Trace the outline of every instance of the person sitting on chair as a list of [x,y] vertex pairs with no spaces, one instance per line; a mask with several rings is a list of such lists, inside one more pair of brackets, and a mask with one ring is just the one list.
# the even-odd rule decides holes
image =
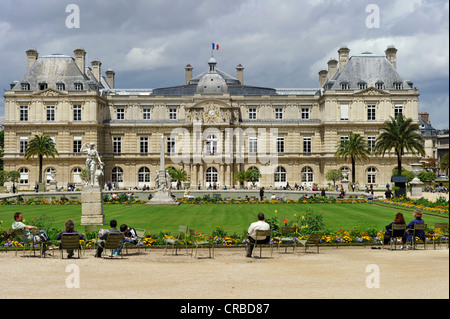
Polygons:
[[23,234],[23,238],[22,239],[27,242],[31,242],[36,243],[42,241],[43,249],[42,253],[45,254],[45,253],[47,249],[47,245],[45,242],[49,241],[48,240],[48,236],[44,230],[40,230],[40,234],[39,236],[37,235],[33,236],[30,231],[30,229],[38,229],[38,227],[30,225],[27,225],[23,223],[23,216],[21,212],[16,212],[14,215],[14,221],[10,227],[14,230],[22,229]]
[[136,232],[134,228],[129,227],[125,224],[122,224],[120,227],[120,232],[124,233],[124,241],[122,244],[120,249],[114,251],[119,255],[124,243],[127,242],[132,243],[130,244],[136,245],[138,242],[138,237]]
[[[78,234],[76,230],[74,230],[74,225],[75,227],[73,220],[69,219],[65,222],[65,231],[63,231],[57,235],[57,240],[61,240],[62,234],[67,233]],[[74,254],[74,251],[72,250],[67,250],[68,256],[68,258],[72,258]],[[84,234],[80,234],[79,237],[81,241],[84,237]]]
[[[117,221],[113,219],[113,220],[110,221],[110,229],[105,231],[102,233],[97,241],[98,246],[96,251],[94,255],[96,257],[101,257],[104,248],[105,242],[107,238],[109,233],[114,233],[121,232],[116,228],[117,226]],[[120,251],[118,252],[116,248],[113,252],[113,253],[116,257]]]
[[250,257],[252,257],[253,248],[255,243],[260,244],[266,244],[270,241],[270,236],[268,236],[264,238],[257,238],[256,235],[256,230],[270,230],[270,225],[266,222],[265,221],[265,217],[263,213],[259,213],[258,216],[258,221],[251,224],[248,230],[249,239],[250,245],[248,245],[247,255],[245,256]]
[[[414,231],[413,229],[414,229],[415,224],[423,224],[425,223],[423,219],[422,220],[423,213],[419,210],[415,210],[417,211],[414,211],[413,215],[415,219],[410,222],[407,226],[407,242],[411,242]],[[425,239],[425,234],[423,230],[418,230],[415,232],[415,236],[420,238],[423,242]]]
[[391,238],[402,237],[402,243],[405,244],[406,242],[406,236],[403,231],[402,236],[397,236],[400,234],[393,233],[392,230],[392,225],[395,224],[401,224],[406,225],[403,214],[399,212],[399,213],[396,214],[394,221],[385,227],[386,228],[386,232],[384,234],[384,245],[388,245]]

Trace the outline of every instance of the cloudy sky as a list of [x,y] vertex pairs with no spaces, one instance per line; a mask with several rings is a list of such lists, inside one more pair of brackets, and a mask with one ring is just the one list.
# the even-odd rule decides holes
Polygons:
[[[219,43],[219,50],[214,53],[220,69],[235,77],[237,63],[245,67],[244,78],[245,84],[278,88],[318,88],[318,71],[327,68],[327,60],[337,57],[337,50],[344,45],[351,49],[350,55],[368,51],[381,55],[389,44],[397,47],[397,68],[403,79],[413,81],[420,94],[420,112],[429,112],[433,126],[439,129],[449,128],[449,1],[403,0],[394,1],[330,0],[101,0],[0,0],[0,87],[7,90],[11,81],[20,80],[26,69],[26,50],[33,47],[42,55],[60,53],[73,56],[73,50],[82,46],[87,52],[87,63],[98,58],[102,63],[102,72],[112,68],[116,73],[116,88],[152,88],[184,84],[184,68],[189,62],[194,68],[194,76],[207,70],[207,61],[211,55],[211,42]],[[66,22],[76,22],[76,12],[65,9],[73,3],[79,8],[79,28],[68,28]],[[4,116],[4,100],[0,99],[0,118]]]

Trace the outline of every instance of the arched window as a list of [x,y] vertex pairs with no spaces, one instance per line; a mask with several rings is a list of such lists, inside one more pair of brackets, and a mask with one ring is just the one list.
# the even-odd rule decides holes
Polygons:
[[82,169],[78,167],[77,167],[73,169],[71,175],[72,173],[72,180],[74,184],[80,184],[82,183],[81,178],[81,173]]
[[370,184],[375,184],[376,182],[376,175],[377,171],[375,167],[369,167],[367,170],[367,183]]
[[307,166],[307,167],[302,168],[301,173],[301,177],[302,183],[312,183],[314,180],[314,174],[312,168]]
[[22,168],[19,170],[20,176],[19,183],[22,184],[28,184],[29,182],[29,170],[26,168]]
[[286,169],[283,167],[279,166],[275,171],[274,176],[274,182],[286,182],[287,180]]
[[150,174],[150,169],[146,167],[141,167],[138,172],[138,182],[141,183],[148,183],[151,181]]
[[53,168],[48,168],[46,171],[46,183],[48,184],[55,179],[54,178],[53,176],[56,174],[56,170]]
[[218,182],[218,173],[217,169],[213,167],[209,167],[206,171],[206,183],[211,183]]
[[123,182],[123,169],[119,167],[114,167],[112,171],[112,176],[111,181],[114,182]]

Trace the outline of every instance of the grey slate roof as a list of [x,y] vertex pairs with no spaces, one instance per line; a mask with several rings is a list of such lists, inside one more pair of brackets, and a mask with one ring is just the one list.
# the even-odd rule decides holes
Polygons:
[[48,88],[58,89],[56,83],[61,82],[65,84],[65,90],[75,90],[75,83],[79,83],[83,84],[83,90],[87,89],[104,88],[102,84],[97,82],[90,69],[86,67],[85,74],[82,73],[71,56],[57,54],[50,55],[39,57],[27,71],[24,77],[16,83],[12,90],[22,90],[21,83],[29,83],[31,91],[39,90],[39,83],[46,83]]
[[408,81],[404,81],[397,71],[387,59],[385,56],[379,56],[368,53],[365,53],[357,56],[351,56],[346,66],[341,73],[337,72],[334,77],[327,82],[324,86],[325,89],[341,89],[341,83],[348,83],[348,89],[359,89],[359,83],[364,81],[367,85],[367,87],[376,87],[376,83],[380,82],[384,83],[384,89],[395,89],[394,83],[402,83],[404,89],[412,87],[412,83]]

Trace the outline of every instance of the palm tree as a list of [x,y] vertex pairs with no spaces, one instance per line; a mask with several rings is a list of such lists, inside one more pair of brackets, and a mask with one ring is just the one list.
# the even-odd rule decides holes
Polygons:
[[368,156],[371,154],[369,150],[368,145],[364,137],[358,134],[351,132],[348,139],[342,139],[339,144],[336,152],[334,157],[343,157],[346,161],[350,161],[352,166],[352,183],[355,183],[355,178],[356,174],[355,165],[357,159],[368,160]]
[[419,132],[419,124],[413,122],[412,118],[406,118],[403,114],[399,114],[396,118],[391,117],[390,120],[385,121],[383,126],[379,129],[382,133],[378,136],[374,150],[376,154],[385,155],[386,153],[390,154],[393,149],[397,157],[397,171],[400,176],[402,170],[402,157],[406,151],[411,152],[413,155],[418,154],[424,156],[425,154],[423,143],[424,139],[422,135]]
[[42,175],[43,159],[44,155],[47,159],[50,157],[55,158],[56,155],[60,155],[56,149],[55,144],[52,139],[48,136],[42,135],[44,136],[35,135],[35,137],[29,142],[25,151],[24,156],[27,160],[32,157],[37,156],[39,161],[39,183],[42,183]]
[[181,187],[181,182],[188,181],[188,176],[187,172],[183,169],[179,169],[169,168],[167,169],[172,180],[178,181],[177,182],[177,190],[180,185]]

